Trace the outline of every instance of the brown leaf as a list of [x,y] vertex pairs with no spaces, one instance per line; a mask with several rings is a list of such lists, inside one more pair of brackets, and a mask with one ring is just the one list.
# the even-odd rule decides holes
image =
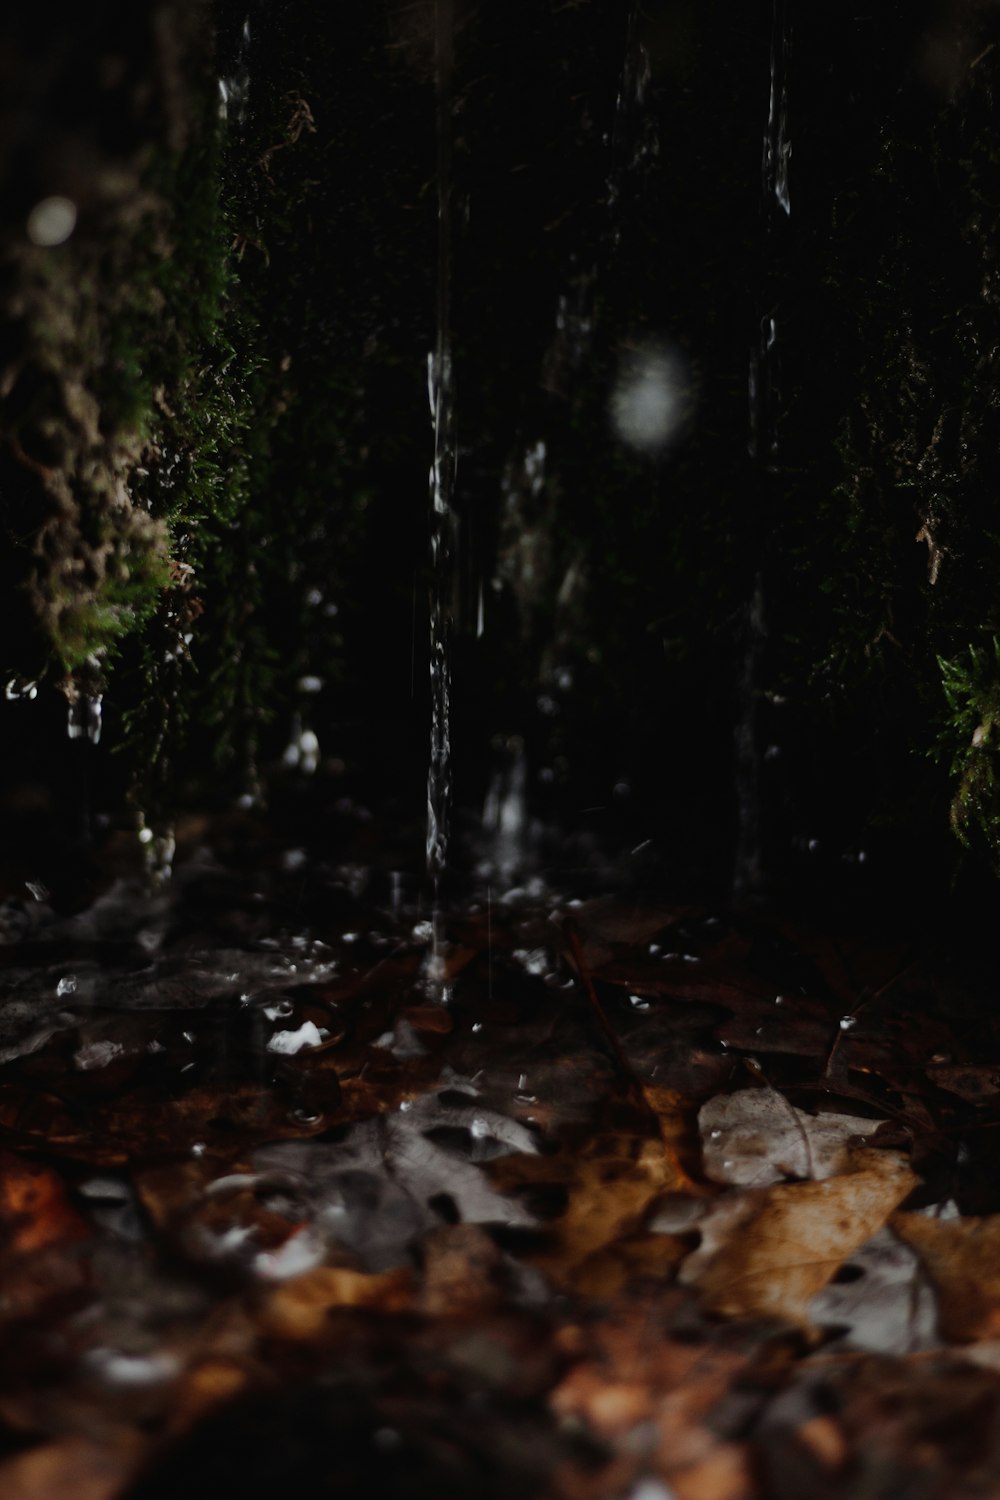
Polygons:
[[927,1075],[939,1088],[956,1095],[969,1102],[976,1103],[1000,1094],[1000,1067],[996,1064],[939,1065],[927,1067]]
[[412,1304],[412,1272],[407,1268],[376,1275],[372,1275],[340,1267],[319,1267],[280,1285],[267,1297],[261,1309],[261,1328],[270,1335],[289,1340],[308,1340],[323,1332],[332,1309],[346,1307],[371,1307],[387,1313],[407,1310]]
[[705,1458],[698,1462],[680,1469],[672,1469],[667,1472],[669,1491],[679,1500],[752,1500],[759,1492],[750,1463],[750,1455],[746,1445],[731,1443],[719,1443]]
[[[567,1193],[566,1207],[553,1223],[550,1245],[529,1258],[559,1285],[572,1286],[588,1260],[640,1230],[649,1207],[663,1195],[684,1190],[689,1183],[685,1173],[662,1140],[623,1135],[593,1138],[581,1151],[564,1150],[555,1156],[514,1155],[487,1164],[491,1178],[503,1190],[554,1188]],[[663,1270],[671,1265],[673,1251],[668,1237],[663,1238]]]
[[[583,1422],[606,1443],[622,1443],[642,1424],[653,1447],[648,1458],[674,1482],[673,1472],[709,1464],[722,1445],[712,1427],[711,1414],[746,1369],[748,1354],[738,1348],[677,1339],[670,1334],[670,1302],[658,1305],[639,1299],[612,1305],[603,1319],[589,1327],[563,1329],[562,1344],[585,1351],[551,1394],[550,1403],[558,1417]],[[724,1486],[717,1493],[727,1497],[731,1491]],[[690,1493],[698,1493],[692,1478]]]
[[703,1242],[682,1268],[681,1281],[696,1286],[706,1311],[730,1317],[777,1318],[809,1328],[808,1303],[828,1282],[847,1258],[878,1231],[918,1181],[900,1155],[861,1148],[851,1154],[849,1171],[826,1181],[788,1184],[726,1196],[713,1205],[701,1223]]
[[763,1187],[791,1176],[818,1181],[838,1174],[849,1161],[849,1139],[873,1134],[879,1122],[865,1118],[826,1113],[813,1116],[793,1107],[777,1090],[752,1088],[713,1098],[700,1109],[699,1120],[705,1173],[714,1181],[744,1187]]
[[911,1213],[896,1213],[891,1220],[892,1230],[918,1254],[938,1295],[940,1329],[945,1338],[966,1341],[1000,1339],[1000,1216],[944,1220]]
[[138,1467],[141,1457],[142,1446],[139,1438],[114,1446],[81,1436],[66,1436],[55,1441],[32,1448],[0,1464],[0,1492],[6,1500],[116,1500]]
[[432,1231],[420,1242],[425,1272],[417,1303],[420,1311],[432,1317],[476,1317],[493,1310],[502,1297],[503,1257],[494,1242],[485,1230],[474,1224],[447,1225]]
[[70,1203],[61,1178],[52,1169],[9,1152],[0,1152],[0,1249],[24,1254],[58,1242],[88,1237],[89,1229]]

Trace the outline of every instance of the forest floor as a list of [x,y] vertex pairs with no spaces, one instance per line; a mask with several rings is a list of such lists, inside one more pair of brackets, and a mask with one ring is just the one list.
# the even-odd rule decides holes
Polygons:
[[171,888],[155,891],[117,855],[81,911],[58,913],[42,887],[7,892],[0,952],[0,1493],[8,1500],[272,1494],[278,1485],[342,1494],[542,1496],[560,1500],[823,1500],[995,1495],[1000,1484],[1000,1189],[993,1145],[1000,1122],[1000,1025],[992,979],[943,947],[822,929],[769,912],[748,916],[611,897],[581,902],[537,886],[447,914],[445,1003],[426,979],[430,926],[408,879],[276,847],[245,817],[186,827]]

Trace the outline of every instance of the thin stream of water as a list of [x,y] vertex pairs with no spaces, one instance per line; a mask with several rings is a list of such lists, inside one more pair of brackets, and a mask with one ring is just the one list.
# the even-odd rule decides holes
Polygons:
[[[746,613],[742,667],[738,681],[734,757],[737,810],[737,839],[732,886],[737,899],[752,898],[760,892],[764,874],[761,845],[760,783],[761,759],[758,738],[758,705],[762,660],[767,638],[764,579],[758,567]],[[791,20],[785,0],[773,0],[769,69],[769,97],[761,166],[761,213],[767,265],[765,280],[770,282],[774,277],[775,238],[779,223],[791,216],[790,171],[789,83],[791,63]],[[759,291],[757,345],[750,350],[748,382],[748,453],[757,465],[764,484],[778,450],[777,374],[779,354],[779,330],[772,288],[765,285]]]
[[770,64],[770,87],[767,126],[764,138],[762,173],[766,210],[770,211],[776,203],[787,216],[791,214],[789,179],[791,144],[789,132],[789,96],[788,81],[791,58],[791,21],[786,9],[786,0],[773,0]]
[[451,297],[453,214],[452,143],[452,83],[454,60],[454,25],[453,0],[434,0],[434,55],[437,215],[436,340],[428,359],[428,391],[433,430],[433,459],[430,471],[430,605],[429,610],[431,719],[427,795],[426,864],[433,885],[432,940],[429,975],[432,984],[442,984],[443,968],[440,939],[439,888],[448,857],[452,784],[451,710],[454,567],[456,521],[453,503],[456,467],[454,389],[451,326]]

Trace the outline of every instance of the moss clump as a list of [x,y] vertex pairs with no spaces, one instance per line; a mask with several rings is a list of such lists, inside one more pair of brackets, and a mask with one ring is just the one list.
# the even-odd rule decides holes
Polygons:
[[985,839],[994,857],[1000,854],[1000,641],[995,636],[987,645],[970,646],[965,653],[951,660],[939,659],[942,688],[948,711],[941,728],[934,756],[947,765],[955,787],[950,810],[951,827],[966,846],[977,836]]

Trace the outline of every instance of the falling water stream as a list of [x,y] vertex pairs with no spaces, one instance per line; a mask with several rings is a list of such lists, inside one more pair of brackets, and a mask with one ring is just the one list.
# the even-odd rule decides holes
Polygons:
[[432,934],[428,979],[435,987],[443,984],[440,924],[440,884],[448,859],[452,786],[451,710],[454,567],[456,520],[453,503],[456,468],[454,392],[451,327],[451,298],[453,211],[452,152],[452,81],[454,57],[453,0],[434,0],[434,60],[437,214],[436,343],[428,358],[428,392],[433,431],[433,458],[430,471],[430,748],[427,789],[426,862],[433,887]]
[[[791,216],[789,177],[791,146],[789,131],[789,75],[791,55],[791,20],[784,0],[774,0],[770,48],[768,109],[764,134],[761,171],[761,217],[765,270],[762,285],[758,288],[757,341],[750,349],[748,381],[748,453],[757,470],[762,505],[778,449],[778,385],[779,336],[775,292],[776,239],[780,222]],[[737,838],[733,875],[733,893],[738,900],[752,899],[760,894],[764,873],[761,846],[761,761],[758,718],[762,660],[767,638],[765,586],[762,567],[758,567],[745,615],[742,662],[737,683],[737,718],[735,728],[734,762],[737,809]]]

